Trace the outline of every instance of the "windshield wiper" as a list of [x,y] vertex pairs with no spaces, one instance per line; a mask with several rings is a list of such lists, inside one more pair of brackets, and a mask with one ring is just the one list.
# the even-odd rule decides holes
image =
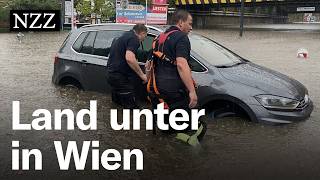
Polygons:
[[229,65],[225,65],[215,66],[218,68],[227,68],[236,66],[241,64],[245,64],[247,62],[241,62],[243,61],[239,62]]

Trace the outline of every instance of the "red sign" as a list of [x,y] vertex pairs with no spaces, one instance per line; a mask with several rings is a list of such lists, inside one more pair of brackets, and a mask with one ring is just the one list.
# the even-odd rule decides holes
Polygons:
[[167,24],[167,5],[157,5],[153,4],[151,8],[148,9],[147,20],[148,24]]
[[152,3],[153,4],[166,4],[167,2],[167,0],[153,0]]
[[165,6],[153,5],[151,11],[153,13],[167,13],[167,6]]

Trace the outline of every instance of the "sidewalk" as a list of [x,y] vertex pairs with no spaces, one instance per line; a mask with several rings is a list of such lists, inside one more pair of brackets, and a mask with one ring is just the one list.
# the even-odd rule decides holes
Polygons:
[[[320,23],[295,23],[291,24],[250,24],[248,25],[244,24],[244,28],[245,30],[260,31],[313,31],[320,32]],[[239,29],[240,27],[240,25],[227,25],[222,24],[218,25],[215,25],[215,28],[220,29]]]

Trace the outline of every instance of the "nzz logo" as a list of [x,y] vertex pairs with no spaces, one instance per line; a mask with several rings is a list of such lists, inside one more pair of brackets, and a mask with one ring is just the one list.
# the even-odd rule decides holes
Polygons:
[[10,13],[10,31],[59,31],[60,29],[60,11],[56,10],[11,10]]

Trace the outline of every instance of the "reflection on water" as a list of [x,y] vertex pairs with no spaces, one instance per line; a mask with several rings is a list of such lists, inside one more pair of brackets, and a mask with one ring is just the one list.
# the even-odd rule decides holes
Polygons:
[[[208,125],[208,130],[201,147],[193,148],[175,140],[172,136],[168,136],[160,133],[153,135],[151,131],[113,131],[109,125],[110,113],[110,108],[119,108],[112,104],[108,95],[91,92],[80,91],[70,88],[55,87],[51,82],[51,78],[53,70],[53,57],[67,34],[68,33],[26,33],[22,43],[16,40],[15,34],[0,34],[0,88],[0,106],[1,162],[0,173],[7,178],[11,176],[42,176],[42,172],[28,171],[11,172],[11,140],[19,140],[22,148],[39,148],[43,153],[44,158],[43,172],[52,177],[65,176],[77,176],[82,178],[92,176],[103,179],[108,178],[132,178],[157,179],[164,178],[209,179],[215,178],[224,179],[268,179],[276,177],[298,179],[305,177],[320,177],[320,135],[320,124],[319,120],[320,112],[315,108],[311,118],[307,121],[281,126],[269,126],[250,122],[234,117],[214,120],[207,117]],[[266,32],[247,32],[242,39],[237,38],[238,31],[200,31],[200,33],[205,34],[229,47],[241,55],[258,63],[292,76],[306,85],[316,106],[320,103],[319,75],[320,59],[319,47],[315,40],[319,41],[319,34],[298,32],[292,33]],[[144,153],[144,171],[122,171],[108,172],[103,170],[97,171],[91,171],[91,164],[89,159],[86,167],[88,171],[80,172],[72,170],[68,172],[59,171],[53,144],[53,140],[59,140],[65,143],[72,140],[82,141],[87,140],[100,140],[100,151],[113,148],[118,150],[140,148]],[[11,102],[19,99],[21,108],[20,117],[24,123],[31,122],[33,110],[44,108],[49,110],[70,108],[76,112],[84,108],[89,108],[89,100],[98,100],[98,131],[68,131],[64,128],[60,131],[11,131]],[[311,58],[306,61],[295,59],[296,49],[302,47],[308,48]],[[65,117],[62,122],[66,123]],[[64,123],[62,127],[66,127]]]

